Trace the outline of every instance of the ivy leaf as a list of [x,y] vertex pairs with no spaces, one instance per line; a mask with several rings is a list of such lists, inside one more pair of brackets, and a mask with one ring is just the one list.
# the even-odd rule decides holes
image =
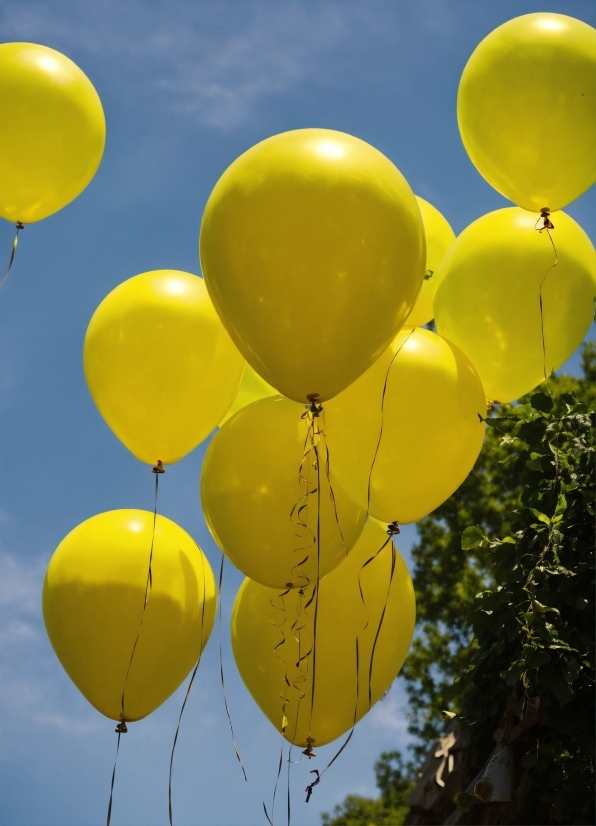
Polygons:
[[541,522],[547,525],[551,525],[551,520],[548,516],[534,508],[529,508],[530,512]]
[[461,544],[462,550],[471,550],[475,548],[482,547],[484,544],[489,542],[488,538],[479,526],[472,526],[465,529],[462,535]]
[[554,612],[560,615],[560,611],[556,608],[547,606],[541,603],[537,600],[532,600],[532,610],[539,613],[543,614],[549,612]]
[[569,657],[563,657],[561,664],[564,676],[568,684],[574,682],[579,676],[581,668],[580,664],[575,658]]
[[525,660],[520,659],[513,663],[506,672],[502,674],[506,684],[507,685],[512,687],[516,685],[521,675],[527,668]]
[[551,661],[551,657],[548,651],[538,649],[531,646],[524,646],[524,656],[529,668],[537,668]]
[[545,394],[540,392],[531,397],[530,403],[533,409],[546,413],[551,411],[553,407],[553,400],[549,396]]

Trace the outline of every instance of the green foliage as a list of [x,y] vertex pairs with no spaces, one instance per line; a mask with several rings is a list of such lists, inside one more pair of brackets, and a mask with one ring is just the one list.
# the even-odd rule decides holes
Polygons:
[[335,806],[332,814],[322,813],[322,823],[326,826],[343,826],[347,824],[362,826],[398,826],[403,823],[409,809],[407,801],[414,785],[411,765],[404,765],[400,753],[396,751],[382,753],[375,765],[376,782],[381,794],[379,798],[372,799],[354,795],[347,796],[343,803]]
[[526,804],[526,822],[540,824],[553,821],[568,823],[594,823],[594,476],[595,444],[593,418],[585,405],[566,392],[555,401],[543,393],[536,393],[527,405],[515,411],[515,416],[499,417],[488,422],[497,433],[507,423],[506,444],[514,449],[509,462],[523,486],[520,505],[512,515],[511,531],[506,536],[491,538],[478,526],[468,528],[462,535],[462,547],[487,552],[496,584],[476,595],[471,613],[475,642],[470,666],[454,688],[459,695],[463,722],[473,743],[488,744],[510,700],[516,702],[510,718],[522,723],[531,698],[540,698],[540,717],[520,741],[522,768],[529,774],[530,790]]
[[[519,505],[524,482],[520,477],[520,469],[515,460],[519,444],[512,434],[516,422],[526,415],[527,405],[503,405],[489,416],[489,423],[499,425],[487,428],[484,447],[473,471],[459,489],[440,507],[417,524],[419,541],[412,550],[418,616],[416,637],[400,676],[405,682],[409,698],[410,732],[416,736],[415,753],[420,759],[443,729],[442,710],[459,711],[458,689],[454,681],[464,671],[475,646],[469,613],[476,595],[493,583],[493,560],[487,545],[472,543],[464,548],[460,539],[466,528],[475,524],[484,534],[505,538],[511,531],[510,517]],[[592,342],[583,345],[582,356],[583,380],[564,375],[553,377],[546,383],[548,404],[554,398],[554,412],[562,408],[558,398],[565,393],[573,393],[592,407],[596,406],[596,344]]]

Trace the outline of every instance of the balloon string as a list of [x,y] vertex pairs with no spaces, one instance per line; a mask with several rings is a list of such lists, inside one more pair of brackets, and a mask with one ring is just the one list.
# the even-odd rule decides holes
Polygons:
[[316,535],[317,557],[316,582],[315,581],[313,596],[315,600],[313,619],[312,669],[310,719],[309,722],[309,739],[312,734],[312,723],[314,714],[316,683],[317,647],[316,645],[317,635],[317,628],[319,605],[320,579],[320,555],[321,533],[321,503],[320,480],[320,460],[317,440],[318,430],[313,423],[313,446],[314,450],[317,474],[317,524]]
[[7,280],[13,264],[18,243],[20,230],[24,229],[24,224],[19,221],[16,224],[16,233],[13,241],[8,267],[6,273],[4,277],[0,283],[0,288],[2,288]]
[[152,471],[155,475],[154,507],[153,512],[152,535],[148,565],[148,570],[145,589],[143,607],[140,623],[133,646],[127,669],[121,697],[121,706],[120,719],[115,730],[118,735],[116,758],[112,776],[107,818],[107,826],[110,825],[117,759],[120,742],[120,736],[128,731],[125,719],[125,692],[137,646],[140,636],[152,587],[152,565],[156,525],[159,475],[165,472],[162,463],[159,459]]
[[225,709],[230,729],[234,750],[239,764],[246,782],[248,782],[246,773],[239,751],[235,738],[232,720],[228,705],[225,688],[222,645],[222,605],[221,600],[225,557],[222,551],[222,554],[219,577],[218,596],[219,606],[218,604],[219,622],[219,651],[220,679]]
[[390,372],[393,365],[397,357],[415,330],[413,327],[392,358],[387,369],[382,392],[381,401],[381,421],[378,438],[373,457],[369,473],[367,493],[367,517],[370,513],[371,487],[373,472],[376,462],[382,439],[384,424],[384,412],[386,395]]
[[269,815],[266,805],[264,801],[262,803],[265,815],[270,825],[271,826],[275,826],[273,821],[275,801],[280,777],[281,775],[283,765],[284,743],[283,731],[282,730],[281,743],[281,747],[278,768],[277,775],[272,798],[272,803],[271,818]]
[[121,734],[126,732],[126,729],[117,728],[116,730],[118,734],[117,741],[117,745],[111,781],[110,793],[107,817],[106,826],[110,826],[113,800],[113,794],[115,779],[117,762],[120,745]]
[[[546,279],[559,262],[558,253],[553,239],[551,235],[550,230],[555,228],[549,218],[550,212],[545,208],[541,213],[541,218],[543,218],[543,225],[539,227],[540,217],[535,225],[535,229],[541,233],[545,230],[550,241],[555,257],[554,263],[549,267],[540,284],[539,295],[540,316],[541,324],[541,334],[543,358],[543,368],[544,380],[548,379],[546,364],[546,346],[544,325],[543,296],[542,290]],[[551,367],[551,373],[553,372]]]
[[[382,544],[381,548],[362,565],[359,573],[358,582],[361,599],[368,615],[368,610],[363,594],[360,576],[365,567],[372,563],[387,546],[391,541],[392,549],[392,560],[389,584],[381,616],[371,652],[368,674],[368,688],[369,710],[372,705],[372,676],[376,646],[384,621],[396,563],[396,551],[392,536],[400,532],[395,522],[388,525],[388,539]],[[332,758],[321,772],[314,771],[317,776],[313,783],[307,786],[305,790],[307,794],[306,802],[309,802],[314,787],[320,783],[324,774],[338,758],[348,745],[354,733],[357,720],[360,689],[360,634],[356,635],[355,646],[356,680],[354,714],[352,727],[346,739]],[[368,617],[362,632],[368,628]]]
[[204,645],[203,632],[204,634],[204,625],[206,590],[204,556],[201,550],[197,545],[199,551],[201,562],[203,578],[203,594],[201,616],[200,647],[198,659],[196,663],[189,682],[181,708],[176,729],[171,752],[169,771],[168,801],[169,817],[170,826],[172,826],[173,822],[172,789],[173,769],[174,755],[177,743],[182,717],[200,664]]

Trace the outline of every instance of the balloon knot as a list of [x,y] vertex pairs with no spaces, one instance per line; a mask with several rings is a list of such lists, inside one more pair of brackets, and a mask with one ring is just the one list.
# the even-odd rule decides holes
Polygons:
[[306,418],[310,412],[314,419],[319,416],[323,409],[323,405],[317,404],[316,399],[320,398],[318,393],[308,394],[307,399],[309,400],[309,404],[305,406],[307,412],[304,413],[301,418]]
[[15,226],[17,230],[21,230],[25,228],[23,223],[19,221],[17,221]]
[[120,734],[129,732],[128,731],[125,720],[121,720],[118,724],[115,730],[115,732]]
[[[541,210],[540,217],[535,225],[535,229],[541,232],[545,229],[549,230],[555,228],[553,223],[550,220],[550,210],[546,207]],[[543,220],[542,226],[539,226],[540,218],[544,219]]]
[[425,282],[426,281],[433,277],[434,273],[434,271],[432,270],[426,270],[424,277]]
[[313,750],[314,739],[309,737],[307,740],[307,747],[301,753],[306,756],[310,759],[316,757],[316,753]]
[[165,473],[165,468],[164,468],[161,460],[157,460],[157,464],[152,469],[152,473],[157,474],[161,474]]
[[387,525],[387,534],[391,536],[400,534],[400,532],[399,523],[395,520]]

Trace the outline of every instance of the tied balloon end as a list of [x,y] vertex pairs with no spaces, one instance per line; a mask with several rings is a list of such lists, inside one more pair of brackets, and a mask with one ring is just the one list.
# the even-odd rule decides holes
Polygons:
[[165,473],[165,469],[161,460],[158,459],[156,464],[152,469],[152,473],[157,474],[161,474]]
[[315,418],[319,417],[323,410],[323,405],[316,402],[320,395],[319,393],[312,393],[307,395],[307,399],[310,404],[305,405],[306,411],[302,416],[302,418],[306,418],[310,414]]
[[[541,233],[544,229],[550,230],[555,228],[553,224],[550,219],[550,211],[548,207],[544,207],[541,211],[540,216],[535,225],[535,229]],[[542,220],[542,224],[543,225],[539,226],[541,218]]]
[[306,756],[309,760],[317,756],[313,749],[314,739],[307,737],[307,747],[301,753]]
[[429,269],[425,271],[424,277],[424,281],[428,281],[429,280],[433,277],[434,273],[434,271]]
[[388,524],[386,533],[390,536],[400,535],[400,529],[398,521],[394,519],[394,521]]
[[122,721],[119,721],[115,730],[116,733],[120,734],[124,734],[128,732],[128,729],[124,720],[120,720]]
[[321,779],[320,772],[317,770],[312,770],[310,773],[316,774],[316,779],[304,789],[307,795],[306,799],[306,803],[308,803],[312,794],[314,787],[320,783]]

